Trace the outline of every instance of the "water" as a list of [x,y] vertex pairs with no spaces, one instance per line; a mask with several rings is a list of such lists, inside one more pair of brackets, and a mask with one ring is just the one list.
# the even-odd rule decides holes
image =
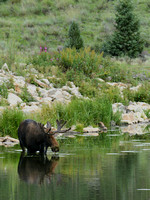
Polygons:
[[149,168],[150,164],[150,145],[149,141],[139,140],[127,140],[121,136],[106,137],[78,137],[75,139],[60,140],[60,148],[61,150],[59,154],[53,155],[49,148],[47,159],[44,159],[40,157],[21,157],[20,147],[18,146],[11,148],[0,147],[0,200],[28,200],[32,199],[41,200],[79,200],[101,200],[146,200],[150,199],[150,172]]

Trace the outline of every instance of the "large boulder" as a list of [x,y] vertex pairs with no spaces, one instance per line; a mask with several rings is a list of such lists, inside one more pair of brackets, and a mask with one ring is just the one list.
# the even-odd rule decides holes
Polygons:
[[16,106],[21,103],[23,102],[22,99],[15,94],[11,93],[9,93],[8,96],[7,100],[11,107],[12,106]]

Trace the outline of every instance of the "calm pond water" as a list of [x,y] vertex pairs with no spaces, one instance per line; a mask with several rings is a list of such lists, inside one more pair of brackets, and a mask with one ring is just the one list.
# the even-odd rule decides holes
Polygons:
[[148,141],[131,139],[129,140],[122,136],[116,136],[115,134],[110,136],[90,137],[78,137],[75,139],[64,139],[60,140],[60,153],[54,156],[49,148],[47,160],[37,156],[31,157],[21,157],[20,147],[18,146],[11,148],[0,147],[0,200],[31,200],[29,199],[44,200],[85,200],[133,200],[146,200],[150,199],[150,144]]

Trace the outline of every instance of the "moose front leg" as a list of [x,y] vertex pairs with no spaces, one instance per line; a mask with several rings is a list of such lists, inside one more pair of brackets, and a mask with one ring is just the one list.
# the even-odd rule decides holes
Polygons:
[[39,149],[40,153],[40,154],[44,154],[44,144],[41,144],[40,147],[40,151]]
[[45,146],[44,153],[46,156],[47,152],[48,146]]

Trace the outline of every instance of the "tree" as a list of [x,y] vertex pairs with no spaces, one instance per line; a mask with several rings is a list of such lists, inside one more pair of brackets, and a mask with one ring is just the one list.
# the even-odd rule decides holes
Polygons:
[[84,45],[83,46],[83,41],[80,35],[80,31],[78,25],[75,21],[73,21],[70,26],[69,29],[68,36],[69,38],[67,42],[66,47],[74,48],[79,49],[83,47]]
[[139,31],[140,26],[139,21],[136,17],[133,12],[133,5],[131,2],[131,0],[120,0],[119,3],[116,8],[115,30],[110,40],[109,40],[105,43],[103,48],[104,52],[105,52],[113,56],[124,56],[124,55],[128,56],[132,58],[139,56],[140,53],[142,52],[144,44],[140,36],[140,29]]

